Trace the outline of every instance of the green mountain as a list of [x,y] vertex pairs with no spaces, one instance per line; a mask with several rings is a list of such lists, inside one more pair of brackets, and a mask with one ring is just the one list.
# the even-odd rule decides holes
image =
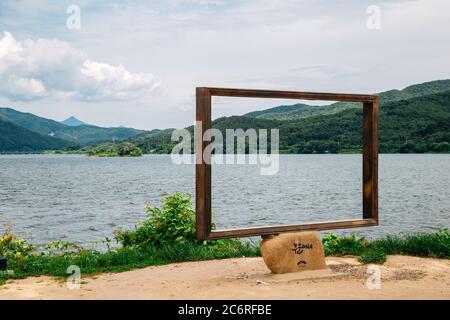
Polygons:
[[[285,106],[280,106],[264,110],[247,113],[245,116],[257,118],[260,118],[276,120],[287,120],[300,119],[320,115],[334,114],[352,108],[362,108],[360,103],[337,102],[332,104],[315,106],[306,104],[297,104]],[[380,103],[384,103],[403,100],[442,92],[450,90],[450,80],[438,80],[420,84],[416,84],[408,87],[402,90],[391,90],[377,94],[380,99]]]
[[[159,130],[157,129],[137,135],[127,140],[139,147],[144,153],[149,154],[166,154],[171,153],[173,146],[171,142],[171,136],[174,129],[169,129]],[[192,133],[193,131],[192,127],[191,129]]]
[[90,125],[85,125],[71,126],[52,120],[39,117],[30,113],[23,113],[10,108],[0,108],[0,119],[6,121],[44,136],[50,136],[68,141],[73,145],[97,144],[111,141],[114,139],[118,141],[126,139],[144,132],[144,131],[135,129],[122,127],[112,128],[106,128]]
[[[436,152],[450,152],[450,90],[448,92],[413,98],[406,100],[388,102],[381,105],[379,116],[379,149],[381,153]],[[362,138],[362,109],[348,109],[336,114],[312,117],[295,121],[287,121],[280,125],[280,149],[288,153],[321,153],[352,152],[361,150]]]
[[59,122],[53,120],[42,118],[30,113],[26,113],[17,111],[11,108],[0,108],[0,119],[11,123],[42,135],[48,135],[54,132],[64,130],[67,126]]
[[[213,121],[212,126],[221,130],[225,134],[225,129],[267,129],[276,128],[280,130],[280,151],[284,153],[334,153],[357,152],[361,151],[362,127],[362,111],[359,104],[339,103],[322,106],[313,106],[302,104],[283,106],[251,113],[244,116],[223,117]],[[379,132],[379,144],[380,152],[388,153],[407,152],[450,152],[450,80],[439,80],[411,86],[401,90],[390,90],[380,94]],[[128,128],[105,128],[89,125],[69,126],[59,122],[39,117],[32,114],[19,112],[10,108],[0,108],[0,152],[8,152],[17,151],[24,152],[48,150],[71,149],[121,140],[133,143],[145,153],[170,153],[175,143],[171,141],[172,129],[145,131]],[[193,126],[187,128],[193,137]]]
[[72,144],[60,139],[48,136],[44,136],[21,127],[9,122],[4,121],[0,119],[0,152],[37,152],[47,150],[59,150],[70,146]]
[[297,111],[312,108],[310,109],[314,112],[315,109],[323,106],[313,106],[306,104],[298,103],[298,104],[278,106],[263,110],[254,111],[246,114],[243,116],[258,118],[262,118],[271,119],[273,115],[277,115],[294,113]]
[[[379,150],[384,153],[431,152],[450,152],[450,90],[445,92],[399,100],[385,101],[380,104],[379,123]],[[333,153],[360,152],[362,141],[362,110],[357,108],[351,108],[332,114],[318,115],[305,118],[290,120],[276,120],[243,116],[222,117],[213,121],[212,126],[221,130],[225,139],[225,129],[258,129],[263,128],[267,129],[276,128],[280,130],[280,151],[284,153]],[[169,153],[174,145],[170,140],[172,130],[164,130],[138,136],[129,139],[145,152],[158,153]],[[187,129],[193,133],[193,126]]]
[[102,143],[106,142],[110,142],[113,140],[117,141],[121,141],[129,138],[144,132],[143,130],[139,130],[131,128],[121,127],[106,128],[89,125],[80,125],[82,126],[71,127],[67,126],[67,127],[60,131],[55,131],[55,137],[58,137],[68,141],[70,141],[79,145],[90,145]]

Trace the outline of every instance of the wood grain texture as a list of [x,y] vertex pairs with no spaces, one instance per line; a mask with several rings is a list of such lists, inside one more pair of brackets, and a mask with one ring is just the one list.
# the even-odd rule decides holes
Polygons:
[[204,155],[203,151],[206,147],[208,142],[203,140],[204,135],[206,130],[211,127],[211,96],[207,90],[202,88],[197,88],[196,93],[196,118],[197,124],[196,128],[197,132],[196,151],[196,233],[197,239],[206,239],[211,231],[211,167],[206,160],[212,155]]
[[285,225],[260,227],[241,229],[236,229],[212,231],[209,235],[208,239],[236,238],[237,237],[247,237],[265,235],[273,235],[281,233],[301,231],[320,230],[327,230],[349,228],[355,228],[372,226],[376,226],[378,222],[373,219],[356,219],[354,220],[342,220],[323,222],[318,222],[294,225]]
[[357,102],[372,102],[377,97],[373,95],[352,94],[336,93],[325,93],[305,92],[287,91],[265,90],[243,89],[215,88],[206,87],[202,89],[208,90],[212,96],[244,97],[263,98],[274,98],[289,99],[312,100],[338,101]]
[[378,223],[378,139],[377,135],[378,119],[378,99],[376,99],[372,102],[366,102],[363,106],[363,218],[370,218],[375,219]]

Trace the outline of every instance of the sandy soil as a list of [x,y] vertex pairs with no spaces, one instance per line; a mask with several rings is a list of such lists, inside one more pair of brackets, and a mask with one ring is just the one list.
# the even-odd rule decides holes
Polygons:
[[369,276],[367,266],[361,266],[354,257],[326,258],[330,270],[309,271],[280,275],[270,274],[261,258],[245,258],[173,264],[164,266],[152,267],[115,274],[104,274],[92,277],[82,277],[81,288],[69,290],[65,281],[45,277],[31,278],[9,282],[0,288],[0,300],[5,299],[450,299],[450,260],[399,256],[390,256],[385,264],[381,266],[381,289],[369,289],[367,283]]

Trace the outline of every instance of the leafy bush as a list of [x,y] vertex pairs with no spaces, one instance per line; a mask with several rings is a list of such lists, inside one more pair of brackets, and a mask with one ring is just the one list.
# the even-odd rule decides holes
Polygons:
[[9,228],[6,228],[4,235],[0,239],[0,254],[4,256],[9,259],[14,260],[18,262],[24,262],[32,252],[34,249],[34,247],[26,242],[25,240],[19,239],[15,236],[14,236]]
[[192,242],[195,240],[195,214],[192,208],[192,204],[190,196],[179,193],[175,193],[165,199],[162,208],[147,206],[147,213],[148,219],[139,225],[136,225],[135,230],[128,230],[123,232],[118,229],[115,233],[115,239],[124,246],[130,246],[151,244],[157,246],[161,246],[165,244],[170,244]]
[[[147,213],[148,219],[141,223],[135,226],[135,230],[119,231],[118,229],[115,233],[115,239],[124,246],[144,246],[150,244],[157,247],[168,245],[199,242],[196,239],[195,213],[192,207],[191,196],[179,192],[165,198],[162,208],[147,206]],[[225,240],[219,240],[212,242],[203,242],[203,244],[215,246],[219,249],[225,246],[234,245],[241,242],[236,239],[227,239]]]
[[351,234],[350,236],[338,236],[334,234],[326,234],[322,239],[326,255],[360,255],[364,250],[367,245],[367,240],[363,237],[357,238],[355,234]]

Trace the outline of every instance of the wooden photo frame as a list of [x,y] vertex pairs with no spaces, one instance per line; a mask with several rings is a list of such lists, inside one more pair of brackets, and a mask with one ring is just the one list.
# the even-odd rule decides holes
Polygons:
[[[202,123],[200,131],[196,136],[196,236],[198,240],[211,240],[215,239],[270,235],[275,234],[308,230],[324,230],[375,226],[379,224],[378,209],[378,97],[374,95],[346,94],[259,90],[200,87],[196,89],[196,120]],[[212,96],[242,97],[255,98],[273,98],[288,99],[363,102],[363,145],[362,152],[363,156],[362,185],[363,208],[362,219],[344,220],[321,222],[314,222],[303,224],[270,226],[225,230],[212,230],[211,225],[212,216],[211,205],[211,162],[203,159],[210,159],[211,155],[203,154],[205,147],[211,142],[202,140],[205,131],[211,128],[211,108]]]

